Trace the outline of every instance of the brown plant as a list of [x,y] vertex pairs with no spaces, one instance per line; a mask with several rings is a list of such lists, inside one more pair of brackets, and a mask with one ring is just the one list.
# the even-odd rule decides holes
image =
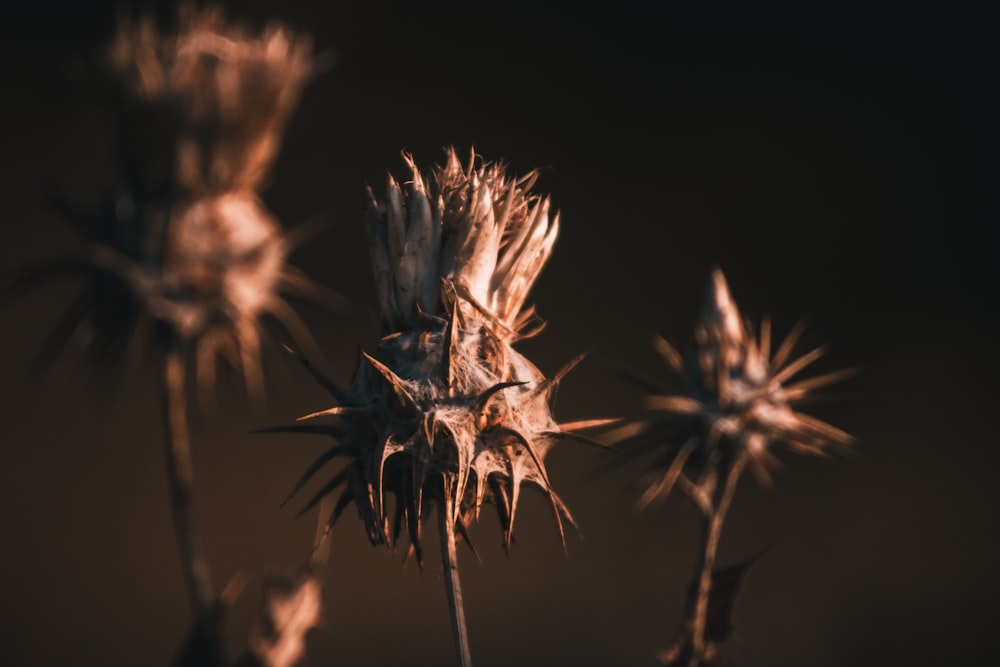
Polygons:
[[167,465],[176,535],[195,620],[192,634],[176,660],[183,664],[225,664],[219,624],[222,604],[214,588],[193,515],[193,483],[186,388],[187,356],[194,356],[198,387],[208,392],[213,388],[219,355],[241,370],[251,397],[262,395],[263,378],[259,355],[263,317],[272,317],[300,344],[313,347],[307,330],[281,294],[318,297],[323,292],[285,261],[296,240],[283,234],[279,223],[261,202],[257,193],[279,147],[282,130],[314,68],[309,41],[275,25],[255,35],[225,22],[219,10],[184,8],[177,32],[158,31],[150,19],[122,20],[104,61],[115,120],[119,173],[102,206],[77,217],[84,236],[84,248],[78,254],[25,269],[5,286],[10,292],[62,274],[83,278],[83,289],[56,330],[50,349],[61,347],[79,329],[90,328],[89,350],[96,361],[107,362],[123,352],[139,327],[152,326],[151,343],[162,356]]
[[711,277],[701,318],[695,329],[695,352],[686,358],[660,336],[654,342],[658,353],[684,384],[678,392],[667,392],[658,384],[632,376],[654,393],[646,399],[647,415],[614,431],[607,438],[619,441],[619,447],[631,455],[653,454],[655,461],[638,504],[640,508],[665,498],[676,485],[690,498],[702,516],[704,531],[703,549],[689,601],[688,618],[673,645],[659,655],[665,665],[710,666],[715,656],[718,644],[730,631],[729,615],[747,563],[721,570],[714,567],[721,531],[740,475],[747,467],[765,484],[778,460],[771,451],[779,445],[798,453],[826,456],[831,449],[849,445],[850,435],[794,408],[816,390],[844,378],[850,371],[839,371],[788,384],[790,380],[821,356],[825,348],[817,348],[793,360],[790,355],[803,330],[797,326],[772,355],[770,321],[764,320],[757,335],[741,317],[722,272],[716,268]]
[[[332,424],[310,423],[272,430],[327,434],[338,441],[312,464],[292,490],[290,497],[331,460],[344,457],[347,464],[322,487],[305,509],[332,492],[340,493],[328,523],[331,527],[351,503],[357,508],[372,544],[394,544],[404,528],[418,562],[422,560],[421,532],[430,507],[437,507],[446,583],[458,653],[463,666],[471,664],[457,568],[456,533],[469,542],[468,530],[485,503],[495,506],[509,548],[523,486],[539,489],[550,503],[564,547],[563,520],[576,523],[550,483],[544,460],[552,445],[564,438],[588,439],[571,432],[598,422],[558,425],[550,411],[561,378],[583,358],[583,354],[547,378],[512,346],[541,330],[542,322],[524,305],[530,289],[551,252],[558,230],[558,215],[551,218],[549,200],[530,193],[538,174],[512,179],[502,164],[462,164],[452,148],[445,164],[424,177],[408,157],[411,179],[403,188],[389,175],[384,202],[371,195],[367,228],[385,335],[370,355],[364,352],[350,388],[342,392],[324,380],[339,405],[301,419],[334,418]],[[391,513],[385,505],[390,494],[396,501]]]

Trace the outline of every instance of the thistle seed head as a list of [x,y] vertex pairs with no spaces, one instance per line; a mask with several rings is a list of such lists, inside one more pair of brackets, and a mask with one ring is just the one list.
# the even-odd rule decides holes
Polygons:
[[140,179],[144,194],[166,192],[175,198],[188,199],[212,193],[258,189],[280,147],[281,133],[314,69],[310,41],[274,24],[257,35],[226,21],[219,9],[195,9],[189,6],[181,10],[179,29],[174,33],[159,32],[148,17],[136,21],[122,20],[106,58],[123,120],[121,148],[131,180]]
[[173,33],[158,32],[150,19],[122,21],[106,58],[115,110],[120,177],[100,208],[80,218],[88,244],[84,256],[41,267],[39,278],[56,266],[84,273],[87,288],[66,324],[70,332],[89,320],[95,329],[94,346],[113,354],[121,351],[135,326],[144,319],[155,322],[161,341],[194,345],[202,384],[213,382],[217,353],[243,369],[250,389],[256,394],[261,385],[258,359],[261,316],[271,315],[295,337],[304,336],[304,328],[280,294],[308,292],[312,284],[285,263],[291,248],[278,223],[260,201],[257,191],[280,145],[280,134],[313,68],[309,43],[276,26],[255,35],[226,23],[218,10],[192,10],[182,10],[179,30]]
[[711,498],[720,477],[746,462],[762,481],[769,481],[769,470],[778,462],[772,451],[778,444],[799,453],[826,455],[832,447],[848,445],[852,438],[843,431],[796,410],[796,405],[815,390],[844,378],[845,372],[832,373],[789,384],[790,380],[825,352],[821,347],[790,361],[791,352],[801,333],[801,327],[795,328],[772,356],[770,349],[770,324],[765,320],[756,336],[749,323],[744,323],[721,271],[716,268],[709,281],[705,304],[694,334],[695,354],[685,358],[661,337],[655,341],[657,349],[672,370],[684,380],[681,392],[652,394],[647,400],[648,412],[644,418],[618,430],[622,445],[637,453],[655,451],[658,457],[649,485],[639,504],[643,506],[665,497],[677,483],[700,503]]
[[509,342],[538,333],[541,325],[532,308],[524,309],[527,295],[552,251],[559,227],[559,215],[550,218],[550,200],[530,193],[538,175],[536,171],[518,179],[509,177],[504,164],[475,164],[475,154],[464,167],[453,148],[448,150],[446,165],[435,167],[427,177],[422,176],[409,156],[404,156],[411,170],[411,179],[402,188],[390,174],[387,180],[385,201],[379,202],[369,190],[368,232],[383,324],[388,332],[419,328],[421,318],[428,315],[447,318],[456,293],[462,316],[485,322],[497,337]]
[[[562,520],[572,518],[550,484],[543,459],[555,441],[566,436],[551,415],[551,402],[560,379],[579,359],[548,379],[513,347],[533,315],[522,308],[528,291],[550,253],[557,229],[556,220],[549,221],[549,201],[528,193],[536,175],[513,180],[502,165],[462,165],[452,149],[445,164],[424,177],[407,157],[413,176],[404,189],[390,176],[384,202],[371,197],[368,226],[382,319],[388,332],[370,355],[364,353],[350,389],[339,396],[339,406],[303,418],[335,418],[335,424],[290,428],[328,434],[339,441],[313,464],[293,490],[293,495],[329,460],[344,456],[348,464],[314,496],[307,509],[334,490],[341,494],[329,521],[330,527],[351,502],[357,507],[372,542],[393,544],[405,527],[419,561],[421,525],[430,506],[450,497],[456,531],[468,540],[466,528],[477,519],[483,503],[494,504],[504,531],[504,544],[509,547],[522,486],[535,486],[549,499],[562,536]],[[395,497],[394,515],[390,522],[386,497]]]

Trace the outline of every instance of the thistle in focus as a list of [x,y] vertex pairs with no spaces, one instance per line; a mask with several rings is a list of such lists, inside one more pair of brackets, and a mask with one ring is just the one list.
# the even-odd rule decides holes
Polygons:
[[642,384],[656,392],[647,399],[648,411],[644,418],[620,428],[609,437],[619,440],[619,447],[633,455],[651,454],[657,458],[647,478],[648,485],[639,502],[641,508],[666,497],[674,487],[679,487],[700,511],[704,524],[704,549],[689,599],[688,619],[673,645],[659,656],[665,665],[695,667],[712,665],[718,643],[730,632],[728,612],[720,615],[717,610],[731,608],[738,585],[728,584],[723,591],[714,589],[722,579],[739,582],[746,567],[714,569],[721,529],[740,475],[747,467],[765,484],[778,460],[772,451],[779,446],[800,453],[824,456],[834,449],[846,447],[853,439],[843,431],[796,410],[796,406],[816,390],[844,378],[849,371],[834,372],[793,383],[789,382],[824,353],[820,347],[792,360],[792,351],[803,330],[797,326],[772,355],[770,324],[765,319],[756,336],[750,324],[743,321],[721,271],[715,269],[708,285],[706,302],[695,330],[695,353],[685,358],[662,337],[655,340],[656,349],[673,372],[684,381],[681,390],[672,393],[642,380]]
[[340,494],[328,522],[331,527],[350,504],[356,506],[372,544],[394,544],[405,529],[410,551],[421,561],[421,531],[431,508],[438,510],[445,574],[461,665],[471,665],[457,570],[455,533],[468,540],[467,528],[477,519],[484,504],[492,505],[499,516],[505,547],[511,544],[522,489],[535,488],[549,500],[564,546],[563,521],[574,521],[552,486],[543,460],[554,443],[563,438],[587,439],[571,431],[593,424],[584,422],[559,426],[550,413],[558,384],[582,355],[548,378],[512,347],[517,341],[537,333],[543,324],[525,304],[528,293],[550,254],[558,231],[558,215],[550,217],[550,200],[530,193],[538,174],[512,179],[501,164],[462,164],[453,149],[448,151],[446,164],[423,176],[409,157],[410,180],[401,187],[390,175],[383,202],[369,194],[368,233],[384,335],[371,354],[364,353],[349,390],[340,391],[325,381],[339,405],[302,418],[331,420],[276,429],[326,434],[338,441],[315,461],[292,491],[292,496],[329,461],[342,457],[347,463],[318,492],[306,509],[331,492]]
[[76,256],[54,260],[22,272],[6,289],[21,289],[59,274],[82,278],[83,288],[56,331],[47,351],[54,353],[83,327],[90,327],[90,351],[99,363],[121,356],[140,325],[153,328],[152,344],[163,357],[164,408],[168,469],[177,541],[195,618],[193,633],[176,661],[180,664],[223,664],[219,604],[191,512],[193,485],[185,385],[187,357],[194,356],[199,387],[212,389],[219,356],[241,369],[251,396],[260,396],[264,385],[259,359],[262,317],[274,317],[299,344],[309,344],[308,333],[281,293],[310,297],[320,290],[285,261],[293,245],[257,194],[281,143],[281,132],[314,68],[309,41],[277,26],[256,35],[226,23],[218,10],[183,8],[177,32],[159,32],[150,19],[123,20],[104,60],[110,102],[114,111],[118,174],[101,207],[74,216],[83,233],[84,247]]

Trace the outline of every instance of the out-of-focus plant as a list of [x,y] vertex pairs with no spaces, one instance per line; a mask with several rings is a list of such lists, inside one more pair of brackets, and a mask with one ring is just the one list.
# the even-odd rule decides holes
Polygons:
[[[468,543],[468,530],[485,503],[495,506],[509,548],[523,486],[538,488],[550,503],[565,548],[563,520],[576,524],[550,483],[544,460],[553,443],[566,438],[593,442],[573,431],[603,422],[556,423],[550,409],[561,378],[583,358],[583,354],[547,378],[512,346],[542,330],[533,308],[524,308],[528,293],[550,254],[558,231],[558,215],[550,217],[550,200],[530,193],[538,174],[511,178],[502,164],[478,164],[474,154],[464,166],[452,148],[445,164],[423,176],[409,157],[410,179],[403,188],[389,175],[384,201],[371,196],[368,215],[369,240],[384,334],[371,354],[364,353],[350,387],[343,392],[324,380],[339,405],[301,419],[331,418],[334,422],[302,424],[274,429],[331,435],[337,442],[311,465],[293,489],[292,496],[332,459],[343,458],[347,462],[316,494],[305,510],[330,493],[340,494],[328,521],[331,528],[348,505],[356,506],[372,545],[394,543],[404,529],[409,534],[409,551],[422,561],[421,531],[431,507],[437,510],[443,565],[457,651],[462,667],[471,665],[457,564],[456,533]],[[389,495],[395,497],[394,509],[387,508]]]
[[695,667],[712,665],[719,644],[731,630],[729,617],[740,580],[749,562],[727,568],[716,568],[716,556],[723,525],[740,475],[748,467],[762,483],[770,483],[770,471],[778,462],[771,450],[780,445],[795,452],[825,456],[833,449],[847,447],[852,437],[839,429],[796,410],[796,406],[818,389],[844,378],[850,371],[834,372],[788,384],[796,376],[825,352],[820,347],[792,360],[792,351],[803,330],[795,328],[772,355],[770,321],[764,320],[756,336],[750,323],[743,321],[721,271],[715,269],[709,282],[705,305],[695,330],[693,354],[685,357],[660,336],[654,340],[658,353],[683,383],[680,389],[672,392],[657,383],[635,375],[631,376],[652,393],[647,400],[648,411],[642,418],[620,427],[607,436],[629,455],[654,455],[653,469],[647,476],[648,486],[638,502],[640,508],[663,499],[677,486],[689,497],[701,515],[704,529],[702,553],[689,596],[687,619],[673,645],[658,656],[665,665]]
[[263,317],[273,318],[301,345],[311,346],[307,330],[281,294],[314,297],[322,291],[285,261],[294,244],[260,200],[258,190],[280,146],[282,131],[315,67],[310,41],[276,25],[256,34],[226,23],[218,10],[182,9],[178,31],[161,33],[149,18],[122,21],[104,60],[117,134],[118,175],[102,206],[77,220],[84,234],[84,248],[77,255],[48,262],[20,273],[6,288],[21,289],[60,274],[82,278],[82,291],[55,333],[66,340],[81,326],[91,328],[90,350],[97,361],[110,361],[125,350],[137,329],[149,329],[141,338],[162,355],[166,449],[175,531],[195,620],[194,630],[177,661],[187,664],[225,664],[219,626],[220,604],[195,525],[186,384],[189,356],[194,358],[198,386],[206,393],[212,392],[219,355],[242,371],[250,395],[258,398],[264,387],[259,355]]

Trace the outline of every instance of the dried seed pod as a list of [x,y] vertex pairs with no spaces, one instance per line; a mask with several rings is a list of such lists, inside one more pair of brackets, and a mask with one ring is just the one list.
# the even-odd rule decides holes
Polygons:
[[[325,495],[339,490],[339,500],[329,522],[331,527],[348,504],[355,503],[373,544],[394,542],[405,527],[419,560],[421,527],[430,500],[452,509],[448,519],[462,536],[485,502],[495,505],[504,531],[504,545],[510,545],[522,486],[529,485],[541,490],[551,503],[561,535],[564,521],[573,519],[550,484],[543,458],[557,439],[576,436],[561,431],[551,414],[551,401],[562,376],[583,357],[548,379],[511,345],[537,328],[532,309],[524,310],[527,293],[549,255],[558,230],[558,217],[549,218],[549,202],[528,192],[537,175],[509,179],[503,164],[463,165],[451,149],[446,164],[424,177],[407,156],[413,177],[403,188],[390,176],[385,201],[370,200],[368,231],[385,335],[371,355],[364,354],[352,384],[346,392],[335,392],[341,405],[303,418],[336,417],[336,425],[287,427],[332,435],[339,441],[310,467],[293,490],[293,496],[327,461],[345,457],[348,465],[320,490],[307,509]],[[396,498],[392,521],[385,505],[389,495]]]
[[217,10],[183,10],[176,33],[158,33],[150,19],[122,22],[106,58],[117,136],[119,177],[100,208],[79,217],[88,246],[81,256],[49,263],[26,272],[16,283],[26,284],[52,273],[76,271],[85,274],[85,290],[65,321],[60,336],[67,337],[83,324],[93,325],[93,352],[100,357],[120,354],[141,320],[156,323],[160,341],[195,346],[200,380],[206,385],[213,381],[217,352],[244,370],[251,390],[259,390],[259,320],[271,315],[296,337],[305,335],[304,328],[281,294],[308,293],[314,286],[285,262],[292,245],[256,193],[280,146],[280,134],[313,68],[310,43],[282,28],[270,27],[257,36],[225,23]]

